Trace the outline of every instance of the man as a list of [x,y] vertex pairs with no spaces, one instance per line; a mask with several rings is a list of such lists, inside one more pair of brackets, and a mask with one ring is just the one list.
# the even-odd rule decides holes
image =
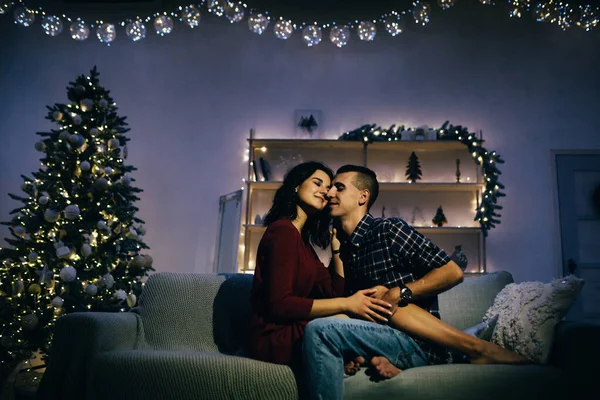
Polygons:
[[[437,295],[461,282],[463,278],[462,270],[452,261],[448,255],[399,218],[375,219],[367,212],[378,197],[379,186],[374,172],[365,167],[346,165],[338,170],[328,194],[331,214],[335,219],[338,234],[342,239],[339,255],[344,264],[347,290],[351,293],[357,290],[377,286],[379,297],[393,305],[391,325],[407,326],[422,337],[440,339],[437,343],[444,343],[446,332],[442,329],[433,333],[428,329],[432,322],[426,318],[439,318]],[[362,320],[342,318],[322,318],[310,322],[306,328],[304,342],[304,353],[310,397],[321,399],[341,399],[343,395],[343,361],[349,357],[355,357],[358,364],[367,359],[383,378],[393,377],[404,369],[423,365],[452,362],[452,355],[447,349],[412,337],[400,330]],[[419,311],[417,320],[410,310],[416,310],[415,304],[429,312]],[[403,312],[396,312],[399,303]],[[422,314],[428,315],[423,321]]]

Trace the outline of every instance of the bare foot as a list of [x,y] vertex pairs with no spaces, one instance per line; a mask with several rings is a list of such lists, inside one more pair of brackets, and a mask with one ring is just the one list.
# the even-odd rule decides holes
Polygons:
[[382,378],[387,379],[394,377],[401,373],[402,371],[391,363],[387,358],[380,356],[376,357],[373,357],[371,361],[372,366]]
[[524,357],[514,352],[492,343],[485,342],[485,343],[477,353],[470,358],[470,362],[474,364],[528,364],[532,362]]
[[354,375],[358,372],[360,368],[365,362],[364,358],[361,356],[359,356],[354,359],[350,361],[345,364],[344,369],[345,374],[350,375],[350,376]]

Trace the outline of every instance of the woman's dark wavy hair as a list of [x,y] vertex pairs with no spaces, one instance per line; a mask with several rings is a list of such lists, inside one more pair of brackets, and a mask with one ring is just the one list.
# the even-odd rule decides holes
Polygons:
[[[331,169],[319,162],[311,162],[313,161],[300,164],[294,167],[287,172],[284,178],[282,186],[276,191],[272,205],[264,220],[264,227],[280,219],[287,219],[294,220],[297,216],[297,205],[299,201],[298,193],[294,190],[308,179],[318,170],[325,172],[333,180],[333,173]],[[322,248],[326,248],[330,243],[331,238],[329,229],[331,218],[327,209],[309,216],[302,231],[302,236],[304,240]]]

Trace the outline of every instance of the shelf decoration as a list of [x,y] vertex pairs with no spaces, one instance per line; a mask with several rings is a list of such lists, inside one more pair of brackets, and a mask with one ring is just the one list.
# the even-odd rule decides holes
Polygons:
[[413,183],[422,178],[422,173],[420,165],[419,160],[415,152],[412,152],[409,158],[405,175],[409,183]]
[[461,172],[460,169],[460,159],[456,159],[456,183],[460,183]]
[[433,224],[437,226],[437,227],[441,227],[445,224],[448,223],[446,216],[444,214],[442,206],[440,205],[437,210],[435,215],[432,220]]
[[[485,140],[477,137],[476,133],[469,132],[468,128],[459,125],[455,126],[446,121],[436,132],[437,140],[459,141],[467,147],[475,163],[481,166],[483,182],[485,186],[480,201],[476,209],[476,214],[474,220],[479,222],[484,235],[487,236],[489,230],[501,223],[499,212],[503,207],[498,204],[498,198],[506,196],[501,190],[505,187],[497,180],[501,173],[496,164],[505,163],[497,152],[489,150],[482,146]],[[344,133],[337,140],[361,141],[365,147],[374,142],[395,141],[401,141],[402,131],[410,130],[401,125],[397,128],[395,124],[386,129],[374,124],[368,124]]]

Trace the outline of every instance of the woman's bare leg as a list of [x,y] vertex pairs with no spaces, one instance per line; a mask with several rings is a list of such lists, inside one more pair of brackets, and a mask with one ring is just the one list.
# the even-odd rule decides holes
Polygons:
[[399,307],[390,319],[390,326],[403,331],[414,337],[429,341],[447,348],[457,350],[467,355],[471,363],[482,364],[491,364],[495,363],[506,364],[521,364],[528,363],[527,359],[513,352],[465,333],[445,323],[427,311],[413,304],[409,304],[403,307]]

